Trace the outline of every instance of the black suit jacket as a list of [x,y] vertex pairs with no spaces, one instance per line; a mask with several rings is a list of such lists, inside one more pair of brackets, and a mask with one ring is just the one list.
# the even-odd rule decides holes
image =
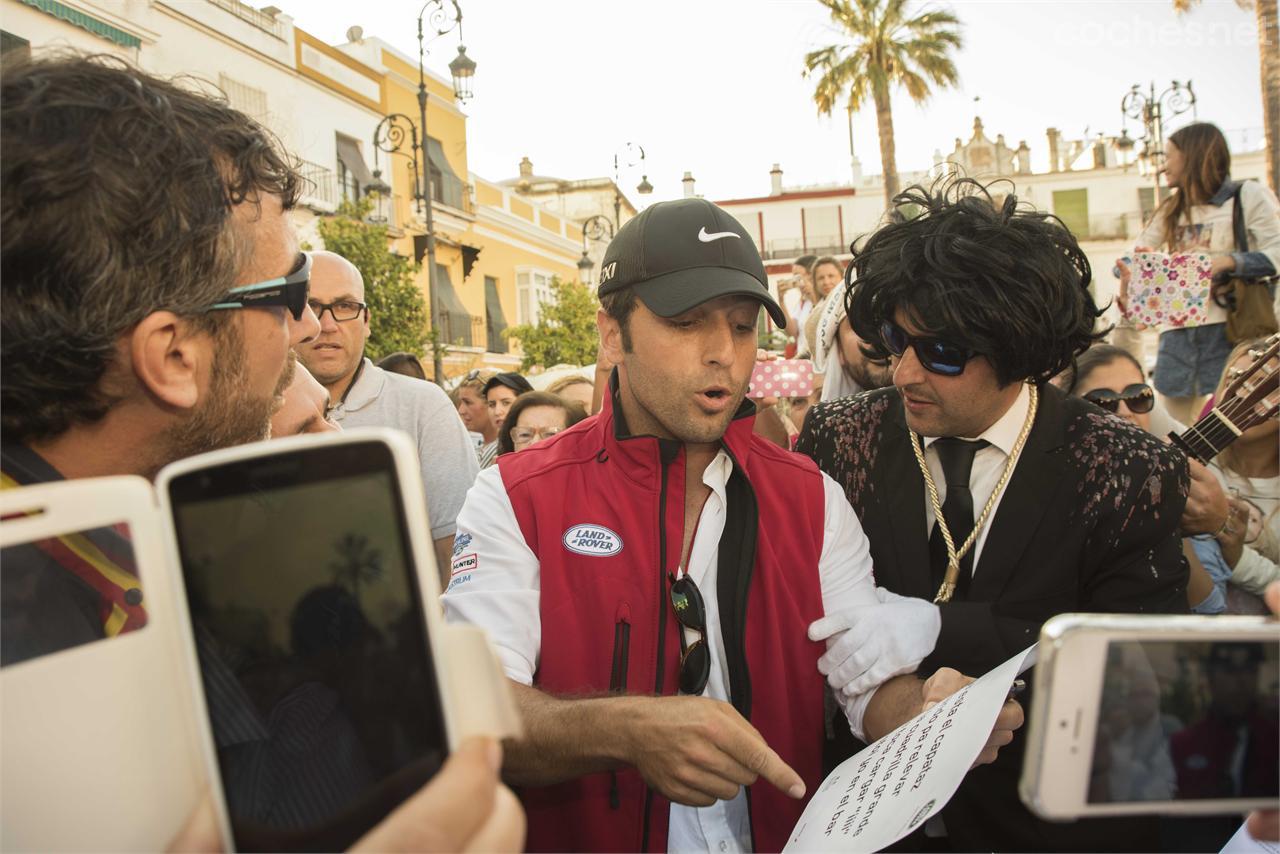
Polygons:
[[[1052,386],[1043,386],[1034,427],[994,517],[965,599],[941,605],[941,631],[933,653],[920,668],[923,674],[944,666],[979,676],[1037,640],[1043,621],[1064,612],[1186,613],[1187,569],[1177,528],[1188,491],[1188,466],[1181,452],[1079,398],[1068,398]],[[877,584],[900,594],[932,600],[936,592],[930,577],[924,482],[915,459],[899,393],[891,388],[821,404],[809,412],[797,449],[809,455],[843,487],[869,539]],[[1020,731],[994,764],[973,770],[943,814],[952,843],[958,850],[1148,849],[1157,844],[1152,822],[1128,820],[1052,825],[1037,820],[1021,805],[1016,790],[1026,736]]]

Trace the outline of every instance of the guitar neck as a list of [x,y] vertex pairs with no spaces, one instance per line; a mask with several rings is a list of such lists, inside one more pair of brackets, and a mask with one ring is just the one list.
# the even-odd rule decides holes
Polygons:
[[1275,334],[1259,344],[1259,348],[1246,350],[1252,362],[1245,367],[1229,370],[1231,381],[1220,393],[1213,409],[1191,427],[1180,434],[1170,433],[1171,442],[1190,456],[1206,465],[1228,447],[1248,429],[1270,418],[1274,418],[1280,406],[1280,334]]
[[1170,433],[1169,437],[1173,444],[1198,461],[1206,465],[1238,438],[1242,431],[1215,408],[1181,434]]

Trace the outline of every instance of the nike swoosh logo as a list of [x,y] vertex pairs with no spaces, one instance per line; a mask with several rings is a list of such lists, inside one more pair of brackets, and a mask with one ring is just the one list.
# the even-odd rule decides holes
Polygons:
[[702,242],[709,243],[722,238],[732,237],[740,240],[740,235],[734,232],[725,231],[727,232],[707,233],[703,226],[698,233],[698,239]]

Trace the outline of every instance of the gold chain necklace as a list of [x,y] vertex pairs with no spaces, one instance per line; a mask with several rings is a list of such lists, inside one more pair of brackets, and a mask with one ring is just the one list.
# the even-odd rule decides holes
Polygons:
[[930,501],[935,514],[935,522],[942,534],[948,557],[948,563],[943,582],[935,596],[934,603],[945,603],[950,601],[955,589],[960,569],[960,561],[974,545],[986,521],[1011,477],[1034,422],[1038,406],[1038,391],[1034,385],[1029,385],[1029,403],[1027,416],[997,484],[987,501],[968,538],[958,550],[947,526],[936,486],[925,458],[921,438],[913,431],[909,431],[913,450],[924,479]]

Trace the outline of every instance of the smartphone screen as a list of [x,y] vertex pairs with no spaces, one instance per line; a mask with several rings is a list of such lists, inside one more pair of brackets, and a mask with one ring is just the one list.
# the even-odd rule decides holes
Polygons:
[[447,750],[441,703],[392,456],[386,445],[370,442],[293,452],[194,472],[173,480],[170,490],[190,614],[229,820],[238,849],[345,849],[436,772]]
[[1101,706],[1091,766],[1087,801],[1094,804],[1248,798],[1277,798],[1280,761],[1277,738],[1280,695],[1280,650],[1274,642],[1110,641],[1101,694]]

